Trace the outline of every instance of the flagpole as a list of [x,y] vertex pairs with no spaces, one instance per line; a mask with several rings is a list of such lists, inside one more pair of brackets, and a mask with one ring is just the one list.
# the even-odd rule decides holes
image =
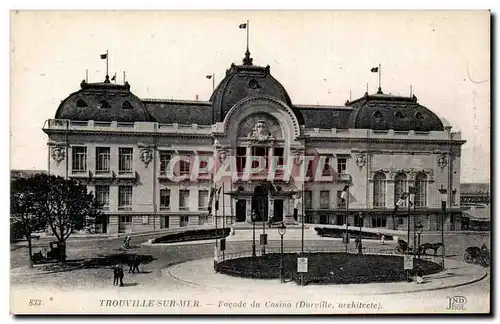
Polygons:
[[378,72],[379,76],[379,85],[378,90],[381,91],[381,65],[379,62],[379,70],[378,68],[379,74]]
[[108,62],[109,58],[108,49],[106,52],[106,79],[109,79],[108,68]]
[[247,20],[247,51],[249,51],[249,20]]
[[87,84],[88,82],[88,69],[86,69],[86,80],[85,78]]
[[123,71],[123,81],[125,85],[126,77],[126,73],[127,72]]
[[213,93],[215,89],[215,77],[213,72],[212,75],[212,79]]

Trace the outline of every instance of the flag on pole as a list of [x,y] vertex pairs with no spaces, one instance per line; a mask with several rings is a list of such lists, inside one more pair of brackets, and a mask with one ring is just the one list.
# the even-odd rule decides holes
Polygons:
[[371,72],[376,73],[378,72],[379,68],[377,67],[373,67],[372,69],[371,67]]
[[413,206],[413,204],[412,200],[414,200],[416,192],[416,191],[415,187],[411,187],[410,185],[408,192],[408,200],[409,206]]
[[394,210],[394,213],[396,213],[399,207],[403,206],[403,205],[407,198],[408,200],[408,195],[407,193],[403,193],[397,202],[396,202]]
[[206,75],[206,76],[207,79],[211,79],[212,77],[212,75]]
[[217,191],[215,199],[215,210],[218,211],[219,209],[219,198],[222,187],[222,186],[218,188],[220,189],[217,189]]
[[340,199],[341,197],[343,204],[346,201],[349,188],[349,186],[347,185],[345,185],[341,194],[341,195]]
[[240,29],[246,29],[247,28],[247,24],[245,23],[241,24],[239,26]]
[[216,190],[213,186],[210,190],[210,194],[208,206],[207,208],[209,213],[211,213],[213,203],[214,195]]
[[107,59],[107,53],[103,54],[101,54],[100,57],[102,59]]

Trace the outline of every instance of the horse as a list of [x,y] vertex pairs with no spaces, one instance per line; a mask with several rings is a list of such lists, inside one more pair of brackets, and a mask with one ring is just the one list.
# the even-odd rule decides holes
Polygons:
[[426,255],[426,251],[429,249],[430,249],[434,250],[434,254],[436,257],[437,253],[437,250],[441,247],[443,247],[444,250],[444,244],[440,242],[436,243],[425,243],[421,245],[420,246],[420,253]]
[[396,252],[404,254],[408,249],[408,243],[405,241],[400,239],[399,241],[398,239],[398,244],[395,250]]
[[131,254],[133,255],[129,255],[128,261],[129,269],[129,273],[135,273],[135,270],[137,270],[137,273],[140,273],[139,266],[141,262],[141,258],[139,255]]
[[114,276],[113,285],[115,286],[119,284],[120,286],[124,286],[123,281],[124,273],[123,269],[120,265],[116,265],[113,270]]

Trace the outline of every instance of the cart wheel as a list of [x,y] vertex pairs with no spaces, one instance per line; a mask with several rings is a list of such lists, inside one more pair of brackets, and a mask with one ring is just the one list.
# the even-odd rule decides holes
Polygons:
[[464,255],[464,261],[467,263],[473,263],[473,259],[471,255],[467,252]]

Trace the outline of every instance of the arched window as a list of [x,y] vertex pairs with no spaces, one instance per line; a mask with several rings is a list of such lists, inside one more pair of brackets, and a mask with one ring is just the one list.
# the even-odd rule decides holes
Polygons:
[[415,192],[416,190],[415,199],[415,206],[418,207],[423,207],[427,206],[427,175],[423,173],[419,173],[416,177],[415,182]]
[[133,109],[132,105],[127,101],[126,101],[122,104],[122,108],[125,109]]
[[78,99],[76,103],[76,106],[79,108],[88,107],[87,103],[83,100],[82,99]]
[[374,177],[374,190],[373,195],[374,207],[386,207],[386,177],[384,173],[377,173]]
[[111,107],[109,103],[106,101],[104,100],[100,102],[97,107],[100,108],[109,108]]
[[[404,193],[407,192],[407,178],[406,174],[402,173],[400,173],[396,175],[395,180],[394,202],[397,203]],[[403,204],[400,206],[407,206],[407,200],[404,200]]]

